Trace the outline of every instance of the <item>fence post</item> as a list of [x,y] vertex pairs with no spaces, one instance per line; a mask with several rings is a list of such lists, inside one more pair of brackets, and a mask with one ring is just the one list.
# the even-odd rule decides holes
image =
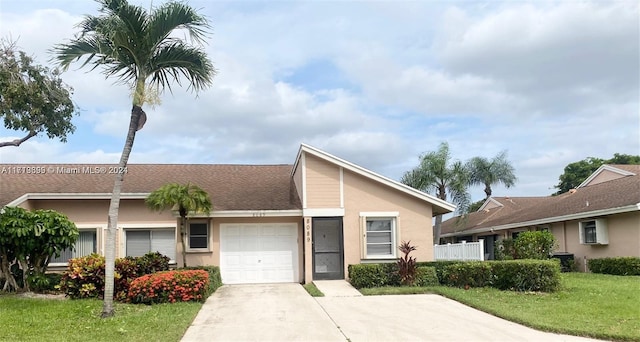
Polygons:
[[462,242],[462,260],[465,261],[467,260],[467,249],[466,242],[464,239]]
[[485,257],[484,246],[484,239],[479,239],[479,243],[480,253],[481,259],[479,260],[483,261],[485,260],[484,255]]

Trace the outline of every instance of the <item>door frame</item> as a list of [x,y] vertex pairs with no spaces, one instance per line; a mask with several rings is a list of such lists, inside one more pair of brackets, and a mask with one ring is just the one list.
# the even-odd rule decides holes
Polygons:
[[[335,280],[344,279],[345,270],[344,263],[344,238],[343,221],[343,217],[339,216],[340,217],[313,217],[312,220],[311,242],[312,246],[311,248],[312,260],[312,280]],[[340,271],[335,275],[329,275],[328,277],[326,273],[316,273],[316,259],[314,226],[316,221],[331,221],[329,220],[338,221],[338,236],[339,240],[338,242],[339,246],[340,262]]]

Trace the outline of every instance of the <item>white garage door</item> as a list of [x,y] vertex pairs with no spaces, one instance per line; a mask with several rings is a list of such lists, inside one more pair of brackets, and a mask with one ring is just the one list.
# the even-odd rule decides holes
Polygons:
[[297,223],[270,223],[268,224],[221,224],[220,261],[221,274],[223,283],[228,284],[263,283],[290,282],[298,282],[298,260]]

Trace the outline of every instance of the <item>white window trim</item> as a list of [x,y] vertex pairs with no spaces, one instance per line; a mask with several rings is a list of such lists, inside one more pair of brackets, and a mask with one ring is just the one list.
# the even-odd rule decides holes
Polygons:
[[[88,231],[93,230],[96,232],[95,253],[101,254],[101,232],[104,227],[103,225],[94,225],[80,224],[75,225],[79,231]],[[50,267],[63,267],[68,266],[68,262],[60,263],[51,262],[47,265]]]
[[[178,256],[177,244],[180,238],[178,235],[179,234],[177,226],[175,222],[170,223],[159,223],[137,224],[127,224],[119,225],[118,240],[120,241],[119,246],[118,257],[126,257],[126,230],[154,230],[173,229],[174,233],[174,255]],[[170,259],[170,264],[176,264],[178,260]],[[109,228],[106,226],[105,230]]]
[[[361,224],[361,249],[362,253],[361,258],[363,260],[380,260],[397,259],[398,255],[397,246],[400,239],[399,234],[400,218],[399,212],[361,212],[359,213]],[[368,255],[367,248],[367,218],[390,218],[392,222],[392,245],[391,247],[392,255]]]
[[[212,225],[209,220],[205,220],[189,219],[186,223],[187,227],[186,228],[186,243],[187,245],[185,251],[188,253],[192,253],[211,252],[212,240],[211,242],[212,236]],[[191,223],[200,224],[207,224],[207,248],[190,248],[190,238],[191,232],[190,225]]]
[[[606,218],[599,218],[595,219],[580,221],[578,226],[579,228],[579,234],[580,244],[587,245],[608,245],[608,229],[607,222]],[[586,242],[585,229],[586,224],[591,222],[595,222],[596,240],[595,242]]]

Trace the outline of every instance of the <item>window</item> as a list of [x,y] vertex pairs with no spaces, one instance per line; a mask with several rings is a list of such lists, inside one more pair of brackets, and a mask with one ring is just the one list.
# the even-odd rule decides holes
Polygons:
[[397,234],[397,213],[361,213],[363,225],[363,234],[364,238],[363,245],[363,258],[368,259],[387,259],[396,258]]
[[141,229],[131,229],[125,230],[126,236],[126,255],[134,257],[142,256],[150,252],[158,252],[170,258],[171,261],[174,261],[176,256],[175,233],[175,229],[153,229],[149,230]]
[[188,243],[189,249],[208,249],[208,243],[209,239],[208,234],[208,224],[203,222],[199,223],[189,223],[188,238]]
[[89,230],[79,230],[79,236],[73,248],[69,248],[62,251],[59,257],[51,259],[50,264],[66,264],[69,259],[81,257],[94,253],[96,253],[96,243],[97,237],[96,230],[93,229]]
[[580,244],[591,244],[604,245],[608,244],[608,237],[607,222],[605,218],[598,219],[585,221],[579,223]]
[[583,226],[584,242],[585,243],[589,244],[590,243],[597,243],[596,234],[596,222],[594,221],[588,221],[590,222],[585,222]]

